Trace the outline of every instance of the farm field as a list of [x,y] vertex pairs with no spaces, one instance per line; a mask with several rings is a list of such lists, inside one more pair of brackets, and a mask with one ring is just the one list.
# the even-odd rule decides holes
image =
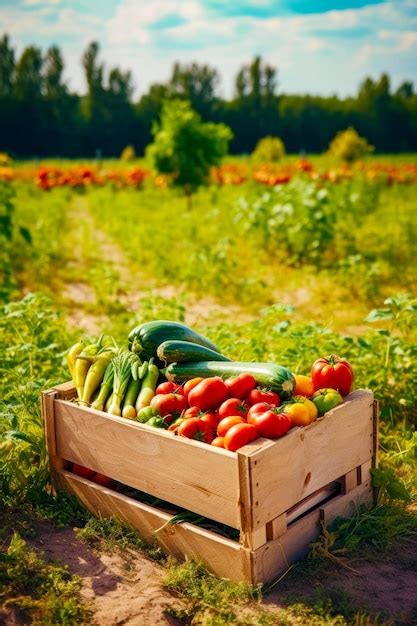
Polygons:
[[[0,462],[2,486],[0,544],[8,556],[0,562],[0,583],[6,608],[0,609],[0,623],[24,623],[29,614],[39,624],[113,623],[123,607],[122,623],[133,623],[139,614],[151,623],[194,624],[408,624],[417,619],[416,572],[417,515],[413,498],[417,488],[416,457],[417,301],[417,155],[369,157],[363,165],[346,169],[325,157],[311,157],[303,168],[296,158],[288,158],[279,166],[253,167],[246,158],[228,159],[209,185],[195,194],[190,209],[181,193],[172,190],[162,178],[156,180],[143,160],[125,166],[115,161],[96,163],[62,161],[18,164],[0,182],[0,213],[2,220],[0,267],[2,309],[0,321],[2,395],[0,402]],[[354,364],[357,388],[371,388],[381,403],[381,467],[378,506],[370,511],[358,511],[353,524],[339,523],[316,544],[312,557],[301,562],[271,588],[260,590],[229,584],[210,575],[194,563],[178,565],[116,524],[94,520],[68,496],[52,497],[48,490],[48,467],[43,442],[38,399],[41,390],[68,379],[64,357],[66,349],[84,333],[94,337],[105,331],[123,343],[130,328],[143,321],[160,318],[184,321],[209,337],[234,361],[275,361],[306,375],[313,361],[323,354],[340,353]],[[88,182],[63,180],[67,172],[91,168]],[[51,558],[69,566],[69,571],[51,564]],[[102,171],[122,173],[103,176]]]

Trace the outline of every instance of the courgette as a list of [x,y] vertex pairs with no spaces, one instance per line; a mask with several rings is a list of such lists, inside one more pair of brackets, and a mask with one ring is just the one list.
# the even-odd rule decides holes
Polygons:
[[162,343],[157,350],[157,355],[160,360],[166,363],[182,362],[209,361],[223,361],[228,362],[232,360],[219,353],[204,346],[189,342],[189,341],[169,340]]
[[138,354],[146,360],[157,356],[157,348],[164,342],[168,340],[175,340],[186,341],[206,347],[219,353],[218,349],[213,343],[184,324],[177,322],[161,320],[144,323],[134,328],[130,333],[128,337],[128,344],[129,350]]
[[206,378],[214,376],[219,376],[223,378],[227,378],[236,376],[242,373],[248,373],[252,374],[259,385],[267,387],[278,393],[282,400],[288,399],[293,395],[295,388],[295,380],[293,374],[286,368],[277,364],[271,363],[239,362],[231,362],[203,361],[205,362],[181,363],[174,363],[168,366],[165,370],[165,375],[168,380],[181,382],[196,377],[201,377]]

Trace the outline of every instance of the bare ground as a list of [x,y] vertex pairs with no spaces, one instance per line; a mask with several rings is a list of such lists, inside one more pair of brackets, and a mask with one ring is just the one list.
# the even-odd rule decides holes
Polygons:
[[82,597],[91,604],[93,615],[90,623],[99,626],[127,625],[134,626],[151,624],[157,626],[179,624],[166,612],[169,607],[181,608],[181,601],[162,586],[162,581],[164,574],[164,568],[136,551],[129,549],[121,551],[118,547],[111,553],[99,553],[87,544],[78,539],[73,529],[57,529],[47,522],[37,524],[37,537],[29,542],[31,546],[42,551],[47,559],[55,560],[67,565],[71,573],[82,578]]

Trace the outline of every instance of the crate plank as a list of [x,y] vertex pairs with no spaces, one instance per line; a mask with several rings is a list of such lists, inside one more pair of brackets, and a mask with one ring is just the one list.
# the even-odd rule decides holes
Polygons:
[[294,429],[281,439],[262,449],[248,454],[251,489],[251,505],[252,517],[250,526],[254,529],[267,523],[325,485],[340,478],[369,459],[372,455],[374,443],[373,432],[373,395],[371,391],[360,390],[351,394],[344,403],[331,411],[308,427]]
[[134,422],[85,408],[60,400],[54,400],[57,453],[62,458],[88,467],[123,483],[230,526],[239,528],[239,485],[237,456],[232,453],[218,449]]
[[157,541],[162,547],[165,552],[169,553],[182,560],[186,557],[202,560],[212,572],[219,576],[228,578],[237,582],[248,578],[249,564],[249,553],[242,548],[238,543],[189,523],[184,523],[165,528],[156,534],[154,531],[162,527],[172,516],[153,507],[130,498],[66,471],[60,471],[59,478],[61,488],[77,496],[81,501],[94,515],[106,517],[115,517],[135,527],[143,539],[148,542]]
[[287,532],[276,539],[267,543],[253,553],[253,576],[252,583],[271,581],[286,571],[290,565],[307,554],[310,548],[310,544],[317,539],[321,531],[320,521],[323,520],[327,524],[337,517],[342,516],[350,517],[360,503],[371,504],[372,500],[371,482],[367,481],[348,494],[337,496],[319,508],[314,510],[289,526]]

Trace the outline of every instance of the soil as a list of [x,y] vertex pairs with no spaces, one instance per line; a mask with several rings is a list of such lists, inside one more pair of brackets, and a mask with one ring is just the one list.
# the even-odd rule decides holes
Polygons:
[[89,623],[99,626],[113,626],[119,624],[135,626],[146,624],[158,626],[179,624],[166,612],[170,607],[181,608],[181,601],[163,587],[164,568],[138,552],[130,549],[121,550],[117,548],[110,553],[100,553],[78,539],[73,529],[57,529],[47,522],[37,524],[37,536],[29,542],[31,546],[42,551],[47,559],[55,560],[67,565],[71,573],[82,578],[82,597],[92,605],[93,617]]
[[266,606],[273,608],[277,606],[288,607],[295,602],[309,606],[315,604],[320,597],[330,598],[337,609],[338,605],[354,612],[371,615],[375,621],[377,616],[386,624],[417,625],[417,545],[415,538],[401,540],[389,550],[367,550],[365,559],[363,555],[352,556],[348,564],[356,570],[355,574],[338,565],[322,562],[319,568],[302,570],[303,566],[294,569],[287,577],[283,579],[263,601]]
[[[417,624],[417,551],[415,540],[402,539],[392,549],[367,551],[366,560],[360,555],[349,559],[349,565],[356,570],[356,574],[330,562],[322,561],[311,568],[306,561],[293,568],[262,600],[262,608],[269,613],[276,614],[277,624],[282,623],[282,609],[290,609],[290,615],[286,614],[287,624],[309,624],[299,616],[291,617],[291,606],[295,604],[316,608],[321,599],[330,598],[333,603],[335,613],[346,613],[352,617],[356,614],[372,616],[366,623],[379,623],[402,626]],[[181,625],[171,614],[173,609],[180,612],[185,606],[182,600],[163,587],[164,568],[141,553],[130,549],[122,550],[116,548],[111,553],[101,552],[79,540],[73,529],[57,529],[48,522],[37,522],[37,536],[29,541],[30,545],[44,553],[45,558],[68,565],[70,572],[80,577],[82,582],[82,596],[90,605],[92,613],[90,624],[97,626],[126,625],[130,626],[153,625]],[[4,612],[0,608],[0,623],[9,626],[24,624],[20,615],[12,611]]]

